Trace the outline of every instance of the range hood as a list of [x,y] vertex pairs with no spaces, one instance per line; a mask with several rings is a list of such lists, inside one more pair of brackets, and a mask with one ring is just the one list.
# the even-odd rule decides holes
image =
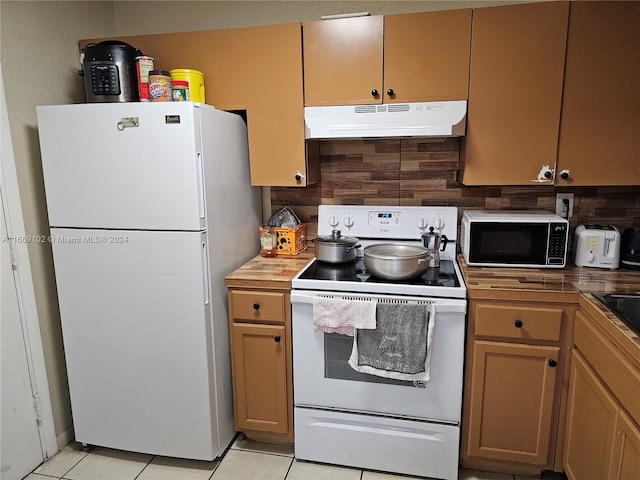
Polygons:
[[436,137],[461,136],[465,135],[467,101],[445,101],[443,102],[429,102],[394,104],[306,107],[304,111],[305,123],[305,135],[306,139],[393,137]]

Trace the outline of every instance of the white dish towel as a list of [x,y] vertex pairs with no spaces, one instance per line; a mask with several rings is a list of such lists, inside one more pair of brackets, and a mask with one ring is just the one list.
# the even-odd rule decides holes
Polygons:
[[436,311],[434,303],[430,302],[426,304],[378,304],[377,327],[374,331],[356,332],[349,364],[356,371],[381,377],[407,381],[429,382],[430,376],[430,363]]
[[314,330],[320,330],[329,333],[338,333],[354,337],[355,329],[376,329],[376,301],[365,299],[351,299],[335,298],[317,295],[313,299],[313,326]]

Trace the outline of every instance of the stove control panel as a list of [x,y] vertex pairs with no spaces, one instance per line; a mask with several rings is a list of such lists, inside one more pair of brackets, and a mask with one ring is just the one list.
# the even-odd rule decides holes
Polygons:
[[391,240],[396,239],[406,240],[411,239],[420,240],[423,233],[428,232],[430,227],[444,235],[452,242],[457,238],[457,228],[458,214],[457,207],[373,206],[320,205],[318,213],[318,235],[330,235],[332,230],[340,230],[343,235],[365,238]]
[[373,210],[369,211],[368,218],[368,222],[369,226],[383,226],[396,225],[400,224],[401,217],[401,213],[397,211],[389,211],[391,210],[379,211]]

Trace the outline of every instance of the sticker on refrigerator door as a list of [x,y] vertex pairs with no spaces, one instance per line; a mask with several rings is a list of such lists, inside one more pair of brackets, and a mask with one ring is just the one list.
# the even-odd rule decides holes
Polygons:
[[120,132],[126,128],[135,127],[139,127],[139,118],[137,117],[123,117],[117,124],[117,128]]
[[179,124],[181,123],[180,116],[181,115],[165,115],[165,123],[168,124]]

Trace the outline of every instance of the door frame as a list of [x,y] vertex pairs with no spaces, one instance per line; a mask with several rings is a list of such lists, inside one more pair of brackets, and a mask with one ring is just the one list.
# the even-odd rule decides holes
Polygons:
[[[59,451],[57,442],[40,328],[27,242],[12,242],[10,248],[13,259],[15,287],[21,312],[21,321],[30,372],[33,394],[39,398],[40,412],[38,426],[43,459],[47,459]],[[17,238],[27,238],[25,230],[14,155],[10,133],[8,113],[2,74],[2,65],[0,61],[0,103],[1,111],[0,124],[2,124],[0,142],[2,148],[0,154],[0,194],[2,198],[2,207],[5,211],[7,236]]]

